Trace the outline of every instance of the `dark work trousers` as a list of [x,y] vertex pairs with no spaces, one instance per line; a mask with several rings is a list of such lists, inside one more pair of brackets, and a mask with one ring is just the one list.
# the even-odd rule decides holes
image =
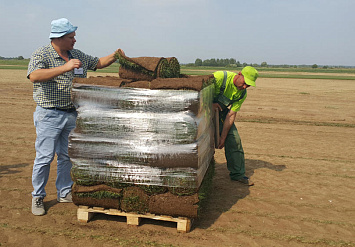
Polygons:
[[[244,153],[240,137],[235,124],[233,124],[230,129],[226,138],[225,145],[225,155],[227,162],[227,167],[230,173],[230,178],[233,180],[237,180],[243,178],[245,175],[245,164]],[[222,133],[224,121],[228,112],[224,111],[220,113],[219,124],[220,129],[219,130],[220,134]]]

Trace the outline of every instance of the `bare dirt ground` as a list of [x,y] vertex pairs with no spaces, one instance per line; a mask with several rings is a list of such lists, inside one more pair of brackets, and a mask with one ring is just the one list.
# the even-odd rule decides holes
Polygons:
[[26,78],[26,71],[16,70],[0,70],[0,138],[0,246],[204,246],[355,246],[355,144],[355,81],[284,79],[258,79],[257,88],[248,89],[248,97],[237,117],[236,124],[242,139],[246,156],[247,173],[256,184],[252,187],[246,187],[229,180],[223,150],[216,150],[215,158],[217,162],[212,193],[207,206],[200,219],[195,221],[191,232],[186,234],[177,233],[175,223],[143,219],[139,227],[127,226],[125,217],[97,215],[88,223],[78,223],[76,216],[77,207],[73,204],[60,204],[56,202],[55,178],[57,164],[53,162],[45,203],[47,214],[40,217],[31,215],[31,177],[33,160],[35,156],[34,144],[35,134],[32,117],[35,105],[32,99],[32,85]]

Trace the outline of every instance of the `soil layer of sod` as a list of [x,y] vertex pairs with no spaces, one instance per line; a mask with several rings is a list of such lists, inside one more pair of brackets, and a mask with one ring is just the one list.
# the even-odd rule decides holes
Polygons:
[[93,206],[107,208],[118,209],[127,212],[132,212],[141,214],[150,213],[160,215],[167,215],[175,217],[181,217],[198,218],[200,210],[204,208],[204,204],[211,188],[214,171],[214,159],[212,159],[201,185],[198,189],[184,188],[172,188],[156,186],[125,184],[115,184],[114,187],[104,184],[88,186],[75,183],[72,190],[73,202],[77,205]]
[[116,87],[140,88],[151,89],[160,89],[183,90],[191,90],[200,91],[207,86],[212,84],[214,81],[213,75],[193,76],[187,76],[185,74],[183,78],[160,78],[149,81],[145,80],[141,81],[136,81],[112,76],[100,77],[78,78],[74,78],[74,87],[80,87],[84,85]]

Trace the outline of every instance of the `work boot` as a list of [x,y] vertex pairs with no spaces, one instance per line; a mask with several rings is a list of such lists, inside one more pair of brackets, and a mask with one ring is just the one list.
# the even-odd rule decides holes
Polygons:
[[248,186],[253,186],[254,184],[248,177],[244,176],[243,178],[234,180],[233,178],[232,180],[239,182]]
[[63,203],[71,203],[72,201],[72,195],[70,191],[65,197],[58,197],[57,200],[58,202]]
[[40,216],[45,214],[45,211],[43,202],[43,198],[41,197],[33,197],[32,200],[32,213],[37,216]]

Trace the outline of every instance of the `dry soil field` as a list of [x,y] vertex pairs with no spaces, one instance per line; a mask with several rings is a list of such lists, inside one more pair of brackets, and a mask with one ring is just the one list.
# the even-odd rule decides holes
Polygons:
[[355,98],[355,80],[347,80],[258,79],[257,87],[249,90],[247,99],[238,115],[236,124],[242,139],[246,156],[247,175],[255,182],[255,186],[249,188],[229,180],[223,150],[216,150],[215,158],[217,162],[212,194],[207,207],[199,220],[195,221],[191,232],[186,234],[177,233],[175,223],[147,220],[143,219],[139,227],[127,226],[125,217],[97,215],[88,223],[78,223],[76,216],[76,206],[72,204],[57,204],[56,199],[55,183],[56,163],[53,163],[45,201],[45,206],[48,212],[45,216],[37,217],[33,216],[30,209],[32,188],[31,181],[32,164],[35,156],[34,144],[35,134],[32,117],[35,105],[32,99],[32,85],[26,78],[26,70],[0,70],[0,138],[0,246],[207,246],[355,246]]

